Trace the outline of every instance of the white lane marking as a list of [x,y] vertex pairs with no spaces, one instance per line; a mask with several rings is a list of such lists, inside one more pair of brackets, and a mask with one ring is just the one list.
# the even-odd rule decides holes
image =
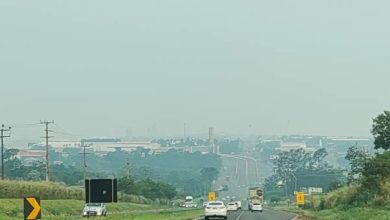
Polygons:
[[244,213],[242,210],[240,214],[235,220],[239,220],[240,218]]
[[290,220],[297,220],[298,219],[298,215],[295,216],[295,217]]

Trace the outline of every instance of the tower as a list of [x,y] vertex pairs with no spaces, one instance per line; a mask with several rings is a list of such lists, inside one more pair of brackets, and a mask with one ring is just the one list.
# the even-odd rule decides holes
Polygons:
[[209,127],[209,152],[212,153],[217,153],[215,147],[213,132],[213,127]]

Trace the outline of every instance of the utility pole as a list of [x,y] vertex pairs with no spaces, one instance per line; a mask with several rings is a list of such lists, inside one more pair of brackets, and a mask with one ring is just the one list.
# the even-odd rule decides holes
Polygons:
[[184,127],[183,134],[184,132],[183,138],[184,136],[184,142],[186,138],[186,123],[184,123]]
[[88,153],[86,153],[86,148],[90,146],[82,145],[84,146],[80,146],[83,148],[83,152],[79,154],[83,154],[83,161],[84,165],[83,169],[84,177],[84,182],[86,179],[86,166],[87,168],[86,159],[86,154],[90,154]]
[[5,171],[4,170],[4,143],[3,139],[6,137],[10,137],[10,133],[9,135],[4,135],[4,132],[10,132],[11,128],[10,126],[8,129],[3,128],[5,127],[3,123],[0,130],[1,136],[0,134],[1,142],[1,166],[2,172],[1,179],[4,180]]
[[288,192],[287,182],[287,173],[284,173],[285,181],[284,183],[285,187],[285,196],[287,200],[288,194],[287,190]]
[[49,132],[51,132],[52,131],[48,129],[50,124],[54,123],[54,121],[51,121],[51,122],[44,120],[46,121],[41,121],[40,123],[45,125],[45,137],[41,137],[46,139],[46,156],[45,154],[46,160],[46,182],[48,182],[50,181],[49,174],[49,149],[48,151],[49,143],[49,138],[51,138],[54,136],[49,136]]

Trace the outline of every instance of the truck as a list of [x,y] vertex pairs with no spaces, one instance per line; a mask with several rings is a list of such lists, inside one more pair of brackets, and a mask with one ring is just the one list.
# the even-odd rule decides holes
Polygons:
[[195,203],[194,202],[193,197],[191,196],[186,196],[185,198],[185,202],[184,207],[187,208],[197,208],[197,204]]
[[249,188],[248,189],[248,199],[247,197],[248,205],[248,210],[252,211],[251,212],[255,211],[259,211],[262,212],[263,210],[263,201],[264,203],[263,194],[263,189],[260,187],[251,187]]

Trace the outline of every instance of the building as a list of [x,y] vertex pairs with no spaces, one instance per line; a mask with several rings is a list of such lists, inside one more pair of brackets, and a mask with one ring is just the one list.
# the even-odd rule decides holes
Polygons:
[[291,150],[295,150],[302,149],[306,151],[307,152],[312,153],[316,151],[316,149],[312,147],[307,147],[306,143],[302,142],[282,142],[280,145],[280,147],[278,149],[282,151],[287,152]]
[[27,166],[31,165],[35,162],[42,161],[40,162],[44,162],[45,161],[46,151],[40,150],[20,149],[16,155],[16,158],[20,159],[24,165],[25,164]]
[[82,146],[88,146],[94,150],[96,152],[104,153],[107,152],[112,152],[118,149],[131,152],[139,148],[149,149],[150,151],[158,153],[167,151],[171,148],[162,148],[160,144],[156,143],[151,140],[141,140],[123,141],[119,140],[121,139],[111,138],[91,138],[89,139],[82,139],[81,142]]

